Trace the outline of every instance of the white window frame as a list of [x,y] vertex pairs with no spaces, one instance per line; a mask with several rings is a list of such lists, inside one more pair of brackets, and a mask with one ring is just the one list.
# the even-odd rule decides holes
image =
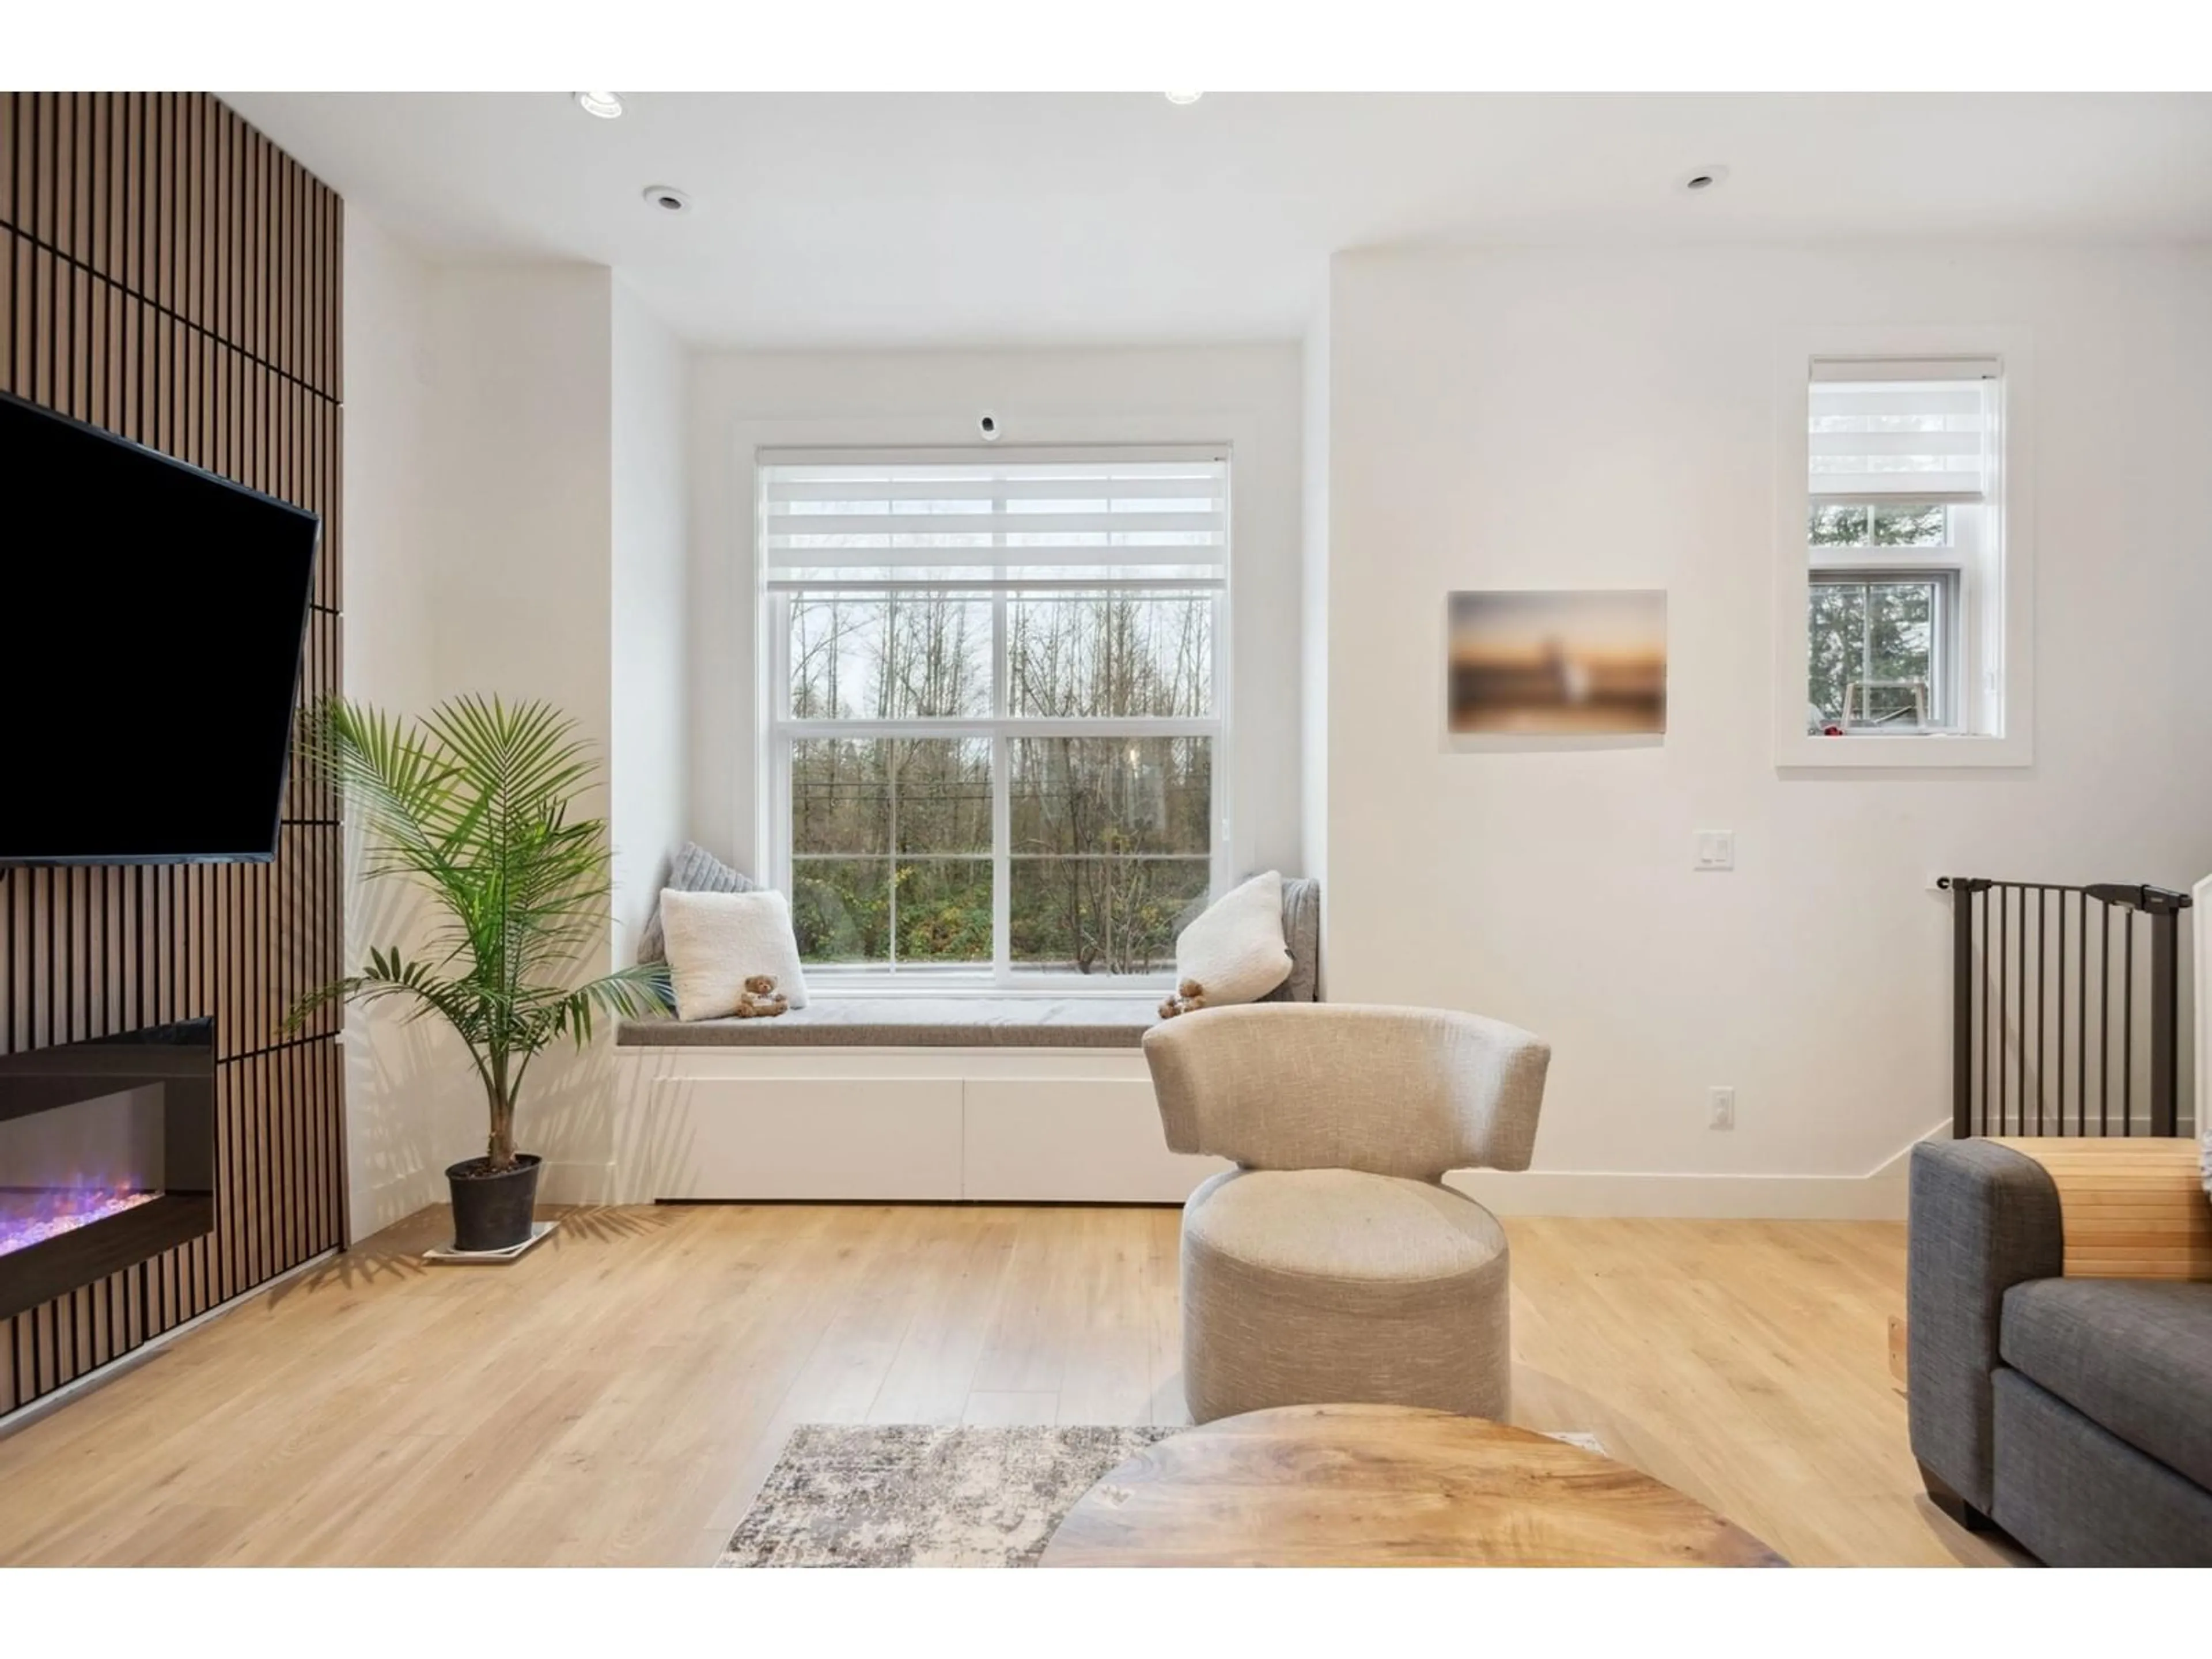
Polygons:
[[[845,994],[1108,996],[1172,988],[1172,965],[1147,975],[1059,973],[1017,967],[1011,959],[1012,866],[1011,741],[1022,738],[1087,737],[1129,740],[1188,737],[1210,739],[1211,846],[1207,853],[1209,901],[1231,885],[1231,617],[1235,560],[1235,465],[1231,445],[1045,445],[1066,461],[1109,463],[1133,454],[1153,459],[1170,450],[1220,462],[1228,469],[1227,541],[1222,579],[1025,580],[1017,582],[914,579],[863,586],[988,596],[993,609],[993,712],[986,717],[890,720],[795,720],[787,714],[791,684],[789,593],[770,587],[765,556],[755,560],[756,614],[759,618],[757,706],[763,715],[757,789],[768,884],[793,893],[792,744],[810,738],[986,738],[992,742],[994,952],[990,964],[807,964],[808,990]],[[1189,718],[1048,718],[1014,716],[1008,712],[1007,617],[1010,599],[1024,593],[1093,593],[1119,588],[1155,592],[1205,592],[1212,600],[1212,715]],[[978,447],[966,453],[930,446],[870,446],[854,458],[927,465],[953,459],[980,465],[1008,458],[1001,452]],[[757,450],[749,476],[755,548],[765,547]],[[957,568],[958,550],[947,550],[947,564]]]
[[[2033,763],[2033,623],[2034,586],[2033,494],[2033,350],[2025,330],[1962,325],[1955,327],[1849,327],[1787,331],[1776,356],[1776,495],[1772,727],[1776,765],[1782,769],[1935,769],[2027,766]],[[1809,549],[1807,529],[1809,511],[1808,414],[1811,364],[1820,358],[1923,360],[1993,357],[2002,365],[1987,499],[1975,515],[1980,536],[1948,548]],[[1854,568],[1872,572],[1954,571],[1957,592],[1949,653],[1953,680],[1948,729],[1830,738],[1808,733],[1808,610],[1814,573]]]

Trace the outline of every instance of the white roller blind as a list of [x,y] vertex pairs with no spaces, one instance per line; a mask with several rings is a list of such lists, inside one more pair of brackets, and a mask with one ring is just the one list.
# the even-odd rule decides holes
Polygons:
[[838,452],[763,451],[758,459],[762,549],[770,581],[921,574],[947,571],[1061,576],[1122,572],[1217,580],[1226,575],[1229,543],[1229,463],[1223,451],[1133,448],[1080,452],[1012,451],[981,457],[972,451],[914,451],[860,456]]
[[2002,367],[1985,360],[1933,361],[1816,360],[1813,364],[1808,404],[1808,488],[1814,501],[1972,502],[1985,500],[1989,488],[1996,392]]

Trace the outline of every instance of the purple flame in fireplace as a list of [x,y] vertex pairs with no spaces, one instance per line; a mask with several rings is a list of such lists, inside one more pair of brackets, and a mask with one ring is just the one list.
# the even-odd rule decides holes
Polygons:
[[74,1186],[48,1188],[0,1190],[0,1255],[24,1249],[118,1215],[161,1196],[161,1193],[118,1187]]

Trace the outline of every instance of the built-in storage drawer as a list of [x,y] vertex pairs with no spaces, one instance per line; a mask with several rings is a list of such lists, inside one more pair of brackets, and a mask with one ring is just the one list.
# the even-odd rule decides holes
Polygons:
[[827,1075],[757,1079],[664,1077],[656,1081],[617,1146],[622,1186],[632,1199],[947,1200],[962,1196],[962,1084],[958,1079],[890,1079]]
[[1226,1165],[1220,1160],[1174,1154],[1167,1149],[1150,1079],[1029,1078],[969,1079],[964,1084],[963,1191],[968,1199],[1105,1202],[1181,1202],[1206,1176]]
[[629,1075],[618,1092],[615,1155],[617,1201],[667,1200],[969,1200],[1177,1203],[1224,1163],[1167,1151],[1151,1084],[1140,1054],[1069,1051],[711,1049],[625,1049]]

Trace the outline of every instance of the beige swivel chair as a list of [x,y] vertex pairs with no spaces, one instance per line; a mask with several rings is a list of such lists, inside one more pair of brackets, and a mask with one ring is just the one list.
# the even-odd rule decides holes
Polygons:
[[1407,1008],[1285,1004],[1216,1008],[1164,1021],[1143,1041],[1170,1149],[1231,1158],[1240,1166],[1208,1180],[1184,1206],[1181,1271],[1185,1393],[1194,1421],[1282,1405],[1343,1402],[1419,1406],[1503,1419],[1510,1406],[1507,1239],[1492,1214],[1440,1182],[1445,1170],[1476,1166],[1522,1170],[1530,1162],[1550,1049],[1514,1026],[1461,1012]]

